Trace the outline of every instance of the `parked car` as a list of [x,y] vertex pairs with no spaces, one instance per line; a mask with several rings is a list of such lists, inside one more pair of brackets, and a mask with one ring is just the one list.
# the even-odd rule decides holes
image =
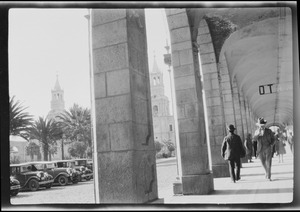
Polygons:
[[93,160],[92,159],[88,159],[87,162],[87,168],[91,169],[93,172]]
[[75,184],[79,182],[80,179],[79,174],[75,169],[62,167],[58,167],[56,161],[39,161],[35,162],[31,162],[32,166],[34,166],[37,170],[46,172],[54,177],[54,184],[58,184],[62,186],[64,186],[70,183],[71,183]]
[[75,162],[75,169],[80,171],[82,173],[81,178],[87,180],[91,180],[93,177],[93,172],[91,167],[92,167],[88,161],[90,160],[88,159],[73,159]]
[[36,191],[41,187],[45,187],[46,189],[51,188],[53,181],[53,177],[46,172],[40,171],[37,170],[33,168],[31,164],[27,163],[22,163],[20,164],[11,164],[10,167],[10,176],[11,176],[19,181],[21,186],[20,191],[22,190],[26,190],[28,189],[32,191]]
[[16,196],[19,192],[21,188],[20,183],[19,181],[12,176],[10,176],[10,196]]
[[76,159],[71,159],[69,160],[64,160],[56,161],[58,167],[70,167],[75,169],[79,173],[80,177],[80,181],[86,180],[88,181],[92,179],[93,177],[93,172],[89,169],[84,166],[80,165],[76,162]]
[[81,158],[77,159],[72,159],[75,161],[75,165],[78,166],[82,166],[86,167],[91,170],[93,170],[93,160],[91,159],[86,159]]

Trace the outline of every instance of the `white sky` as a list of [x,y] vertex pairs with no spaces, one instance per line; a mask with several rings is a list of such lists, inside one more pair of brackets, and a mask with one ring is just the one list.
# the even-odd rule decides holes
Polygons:
[[[88,21],[84,16],[88,13],[87,9],[11,9],[9,12],[9,92],[10,96],[16,95],[16,100],[20,100],[24,107],[28,107],[26,111],[33,115],[36,119],[39,116],[46,117],[51,108],[51,91],[54,87],[56,79],[56,75],[58,74],[60,84],[64,92],[65,108],[68,109],[75,103],[79,104],[80,106],[90,108],[90,86],[89,69],[88,46]],[[157,64],[164,73],[166,95],[170,96],[169,79],[167,68],[163,61],[163,56],[166,52],[165,47],[168,34],[167,25],[165,18],[165,13],[160,9],[146,9],[146,22],[147,28],[148,50],[149,70],[152,70],[153,58],[153,53],[155,52]],[[169,36],[167,41],[170,43]]]

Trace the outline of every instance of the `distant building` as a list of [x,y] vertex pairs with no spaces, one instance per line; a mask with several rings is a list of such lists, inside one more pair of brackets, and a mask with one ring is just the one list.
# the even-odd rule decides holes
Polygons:
[[53,119],[57,120],[57,118],[56,116],[62,113],[65,109],[64,95],[64,91],[61,87],[58,80],[58,75],[56,81],[54,88],[51,92],[52,94],[51,105],[51,109],[47,116],[48,121],[49,120]]
[[[64,112],[65,108],[64,94],[64,90],[61,88],[57,75],[56,82],[54,87],[55,88],[51,90],[52,97],[51,100],[51,109],[48,114],[47,117],[48,120],[53,120],[58,121],[59,119],[58,115],[62,114]],[[57,153],[53,155],[51,155],[51,160],[58,160],[63,159],[70,158],[68,151],[69,144],[64,144],[62,145],[63,140],[59,140],[58,139],[56,149],[57,147]],[[64,153],[64,158],[62,155],[62,150]]]
[[10,162],[13,163],[21,163],[25,162],[30,161],[30,155],[29,157],[26,153],[26,147],[28,143],[28,141],[23,138],[19,136],[10,135],[9,139],[10,141]]
[[154,134],[154,140],[162,142],[169,141],[175,144],[175,137],[174,116],[170,115],[169,106],[169,100],[165,93],[164,87],[163,72],[159,68],[157,64],[156,60],[154,57],[153,68],[150,74],[151,97],[152,107],[153,122]]

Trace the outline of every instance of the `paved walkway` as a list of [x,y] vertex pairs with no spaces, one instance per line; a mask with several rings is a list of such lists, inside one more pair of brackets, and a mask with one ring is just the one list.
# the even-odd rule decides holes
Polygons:
[[[279,208],[283,206],[289,207],[293,201],[294,177],[293,155],[287,149],[287,154],[284,155],[284,163],[278,163],[278,157],[274,156],[272,160],[272,181],[269,181],[264,178],[265,176],[264,171],[260,163],[259,159],[254,159],[252,163],[243,163],[241,170],[241,180],[235,183],[231,183],[229,178],[214,178],[214,191],[207,195],[173,195],[165,196],[156,201],[152,204],[177,204],[177,206],[180,204],[191,204],[214,205],[222,204],[224,206],[239,204],[265,205],[277,203],[276,204]],[[171,190],[169,194],[173,193]]]

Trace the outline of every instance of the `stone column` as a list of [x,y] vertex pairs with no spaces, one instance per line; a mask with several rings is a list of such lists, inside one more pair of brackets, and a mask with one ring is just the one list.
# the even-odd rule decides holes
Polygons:
[[223,139],[227,134],[228,132],[226,128],[228,124],[235,124],[235,117],[234,113],[232,93],[229,72],[228,74],[228,69],[226,61],[224,55],[220,55],[220,61],[217,65],[219,76],[220,93],[222,102],[222,109],[223,123],[222,128],[223,126],[223,136],[222,140],[216,140],[216,145],[214,149],[212,146],[212,165],[213,173],[214,177],[229,177],[228,164],[221,156],[221,146]]
[[235,123],[236,130],[236,134],[238,134],[241,138],[243,142],[244,139],[244,134],[242,118],[240,103],[239,96],[239,90],[236,82],[236,78],[234,77],[231,81],[232,96],[234,109]]
[[97,151],[97,161],[98,167],[96,167],[98,174],[96,191],[99,195],[100,203],[142,203],[157,199],[158,195],[157,188],[156,167],[151,108],[149,76],[147,56],[146,30],[144,13],[144,9],[94,9],[92,12],[92,36],[94,85],[95,103],[96,127],[96,136],[95,147]]
[[244,99],[245,109],[246,113],[245,111],[247,122],[247,130],[249,134],[250,132],[253,137],[252,129],[251,124],[252,126],[252,122],[250,116],[249,107],[247,99]]
[[174,71],[175,90],[178,119],[181,160],[182,169],[181,172],[182,191],[184,195],[189,194],[207,194],[213,190],[213,179],[212,174],[209,169],[208,156],[208,150],[205,126],[205,120],[202,95],[202,87],[200,79],[200,74],[197,48],[193,48],[191,37],[191,31],[185,9],[171,9],[166,11],[171,36],[172,52],[172,59]]
[[244,143],[245,138],[246,139],[248,131],[247,121],[246,114],[246,110],[245,105],[244,96],[241,90],[239,92],[239,99],[241,111],[241,115],[243,127],[244,140],[243,141]]
[[[212,167],[214,177],[224,176],[224,172],[229,175],[228,170],[228,165],[221,156],[221,146],[223,139],[226,135],[226,130],[224,127],[225,118],[223,112],[223,99],[221,86],[220,81],[221,80],[219,70],[218,71],[215,55],[214,48],[211,37],[210,32],[205,19],[202,19],[199,26],[198,33],[197,42],[199,46],[202,74],[203,72],[203,87],[205,91],[206,104],[207,110],[209,134],[211,151]],[[224,168],[227,171],[223,171]]]
[[[238,88],[237,87],[238,91],[238,96],[239,102],[240,114],[241,118],[242,128],[240,136],[242,140],[243,146],[245,149],[244,144],[245,140],[247,136],[247,125],[245,112],[244,101],[243,95],[242,91]],[[241,157],[241,161],[242,163],[246,163],[248,162],[247,157],[243,157],[242,159]]]

